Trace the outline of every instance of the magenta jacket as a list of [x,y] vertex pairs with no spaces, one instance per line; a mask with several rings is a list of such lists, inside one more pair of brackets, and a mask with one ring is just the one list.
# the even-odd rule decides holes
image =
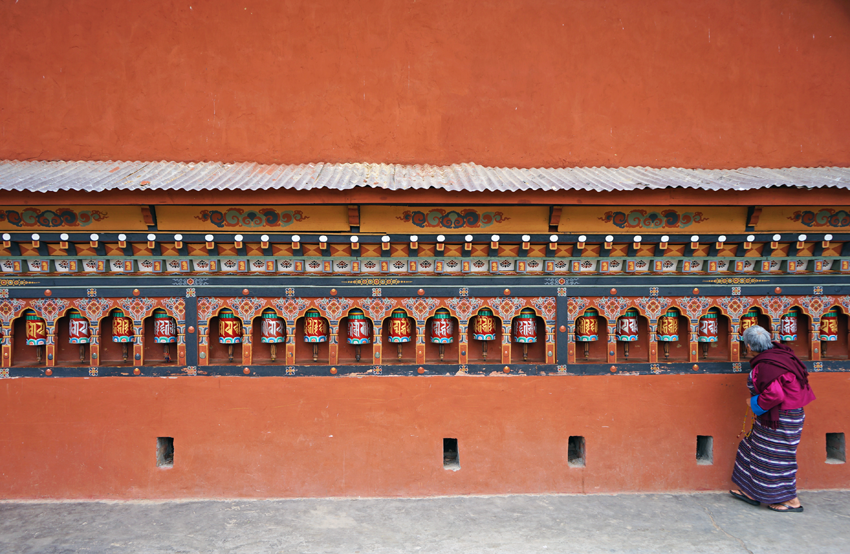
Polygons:
[[[809,386],[801,387],[794,373],[789,372],[774,380],[761,394],[751,397],[751,406],[756,416],[761,415],[778,405],[780,410],[789,410],[801,408],[815,400],[815,396]],[[753,370],[753,381],[755,381],[759,367],[757,365]]]

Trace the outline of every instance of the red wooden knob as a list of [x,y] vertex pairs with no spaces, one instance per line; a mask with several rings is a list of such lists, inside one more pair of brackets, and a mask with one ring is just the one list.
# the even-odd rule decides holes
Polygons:
[[420,296],[424,295],[425,291],[422,289],[418,289],[417,294]]
[[47,369],[45,372],[45,375],[48,376],[52,376],[53,373],[51,369]]
[[616,366],[611,366],[610,368],[610,372],[614,373],[618,371],[617,370]]
[[44,295],[49,297],[50,296],[52,295],[52,291],[50,289],[46,289],[44,292]]
[[337,291],[336,289],[332,289],[331,288],[330,293],[332,296],[336,296],[337,295]]
[[251,372],[252,371],[248,368],[246,366],[243,370],[243,372],[245,375],[249,375]]
[[424,374],[425,370],[423,367],[419,367],[417,370],[418,373],[420,374]]
[[336,375],[337,373],[338,372],[336,367],[332,367],[330,370],[330,372],[331,374]]
[[610,289],[610,295],[616,295],[617,293],[617,289],[615,288]]
[[139,289],[134,289],[132,293],[133,293],[134,296],[139,296],[140,292]]
[[140,375],[140,373],[141,373],[139,368],[135,368],[133,371],[133,374],[136,375]]
[[247,296],[249,293],[249,289],[245,288],[247,289],[243,289],[242,294]]
[[503,368],[503,372],[507,374],[508,372],[509,374],[511,370],[510,369],[508,366],[506,366]]

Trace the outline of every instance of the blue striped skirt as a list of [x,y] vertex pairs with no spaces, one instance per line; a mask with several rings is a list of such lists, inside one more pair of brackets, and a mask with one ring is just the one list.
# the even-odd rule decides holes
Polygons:
[[757,419],[749,436],[744,438],[740,443],[732,476],[732,481],[751,497],[763,503],[773,504],[787,501],[796,497],[797,447],[800,441],[805,415],[803,408],[791,410],[780,410],[780,420],[776,430],[762,426]]

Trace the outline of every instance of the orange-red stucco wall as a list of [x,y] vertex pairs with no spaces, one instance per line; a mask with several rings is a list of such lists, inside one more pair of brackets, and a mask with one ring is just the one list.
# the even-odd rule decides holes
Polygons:
[[[0,439],[0,498],[123,498],[391,496],[462,494],[616,492],[724,489],[728,485],[747,397],[744,375],[574,377],[171,378],[13,379],[0,382]],[[801,488],[847,487],[850,464],[826,465],[825,432],[850,432],[850,374],[836,373],[811,376],[818,400],[809,406],[799,455]],[[587,465],[583,468],[567,467],[567,441],[572,434],[586,437]],[[157,436],[174,437],[175,455],[173,469],[156,468],[155,449]],[[460,471],[443,470],[442,438],[458,438]],[[714,436],[714,465],[696,465],[696,435]]]
[[674,166],[715,168],[850,165],[850,4],[842,0],[656,0],[453,1],[376,0],[242,1],[129,2],[28,0],[1,4],[0,16],[0,159],[247,161],[289,163],[354,161],[445,164],[470,161],[492,166]]

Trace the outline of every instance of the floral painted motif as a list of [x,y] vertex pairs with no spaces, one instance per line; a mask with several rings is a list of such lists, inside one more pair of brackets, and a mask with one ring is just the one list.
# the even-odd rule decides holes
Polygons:
[[289,324],[293,324],[300,314],[306,310],[309,305],[309,302],[301,298],[277,298],[272,301],[272,303],[286,320]]
[[739,321],[744,312],[754,304],[755,300],[749,297],[734,296],[730,297],[722,297],[717,299],[717,303],[736,324]]
[[[459,298],[455,297],[448,300],[447,303],[449,307],[453,310],[461,322],[462,323],[467,323],[473,312],[474,312],[483,305],[483,299],[472,297],[465,297]],[[461,334],[462,337],[466,335]]]
[[599,218],[602,222],[611,223],[619,228],[661,229],[683,229],[695,223],[706,222],[709,218],[703,216],[702,212],[686,212],[680,213],[676,210],[670,209],[659,212],[650,212],[646,210],[639,209],[628,212],[609,211]]
[[[395,299],[374,297],[376,298],[372,298],[362,299],[359,304],[374,322],[378,323],[382,321],[387,313],[395,306],[397,301]],[[378,325],[375,325],[375,332],[378,333]]]
[[793,302],[791,298],[783,296],[766,296],[758,299],[758,302],[775,323],[779,322],[781,316],[788,311]]
[[287,227],[294,223],[308,219],[301,210],[278,211],[272,208],[261,208],[257,210],[247,210],[240,208],[230,208],[224,211],[214,210],[203,210],[194,218],[204,222],[209,222],[219,228],[232,227]]
[[710,298],[697,296],[699,297],[682,297],[677,299],[677,304],[682,308],[685,315],[693,322],[697,321],[706,311],[713,301]]
[[490,306],[493,307],[501,318],[503,323],[503,327],[509,328],[515,314],[518,313],[520,309],[526,305],[525,299],[519,298],[494,298],[489,301]]
[[213,313],[217,311],[222,304],[222,300],[214,297],[202,297],[198,299],[198,318],[199,322],[206,322],[211,318]]
[[39,316],[43,318],[48,326],[54,325],[56,319],[61,312],[68,306],[68,302],[63,299],[38,299],[31,302],[30,306]]
[[[428,316],[438,305],[438,300],[433,298],[405,298],[402,302],[405,307],[408,308],[420,325],[424,323]],[[418,337],[424,341],[422,329],[419,333]]]
[[352,300],[345,298],[321,298],[316,303],[325,313],[332,324],[336,324],[342,316],[343,312],[347,311],[353,304]]
[[840,228],[850,226],[850,213],[844,210],[837,210],[829,208],[824,208],[816,212],[807,210],[797,211],[787,218],[792,221],[801,223],[808,227],[825,227]]
[[427,212],[417,211],[406,211],[396,219],[407,222],[421,228],[444,228],[449,229],[472,228],[485,228],[509,220],[501,211],[480,213],[474,209],[467,209],[459,211],[439,209],[434,209]]
[[555,322],[557,305],[556,301],[554,297],[538,297],[531,299],[531,303],[539,312],[547,323]]
[[165,298],[162,303],[171,313],[175,317],[178,322],[185,322],[185,299],[178,297],[172,297],[170,298]]
[[105,299],[99,298],[87,298],[74,301],[74,304],[79,308],[82,313],[88,317],[93,325],[96,325],[103,315],[111,306],[111,302]]
[[616,318],[622,314],[625,309],[629,306],[629,301],[627,298],[617,297],[612,297],[608,298],[600,298],[596,300],[596,304],[600,309],[607,319],[610,325],[612,322],[616,323]]
[[4,327],[8,327],[11,323],[12,320],[26,305],[25,301],[18,299],[7,299],[0,301],[0,322]]
[[28,208],[19,212],[15,210],[0,210],[0,222],[5,221],[17,227],[85,227],[94,222],[101,221],[108,218],[108,213],[97,210],[77,211],[67,208],[58,208],[54,210],[42,210],[35,208]]
[[241,318],[246,324],[250,324],[250,322],[265,305],[265,300],[258,298],[230,298],[227,302],[232,308],[237,316]]
[[119,301],[120,306],[131,316],[136,324],[141,324],[141,322],[145,316],[155,305],[155,301],[150,298],[124,298]]
[[822,316],[825,312],[835,304],[835,299],[830,296],[806,296],[798,299],[800,304],[808,313],[812,318],[812,324],[819,323]]
[[665,312],[672,302],[672,299],[665,297],[643,297],[636,299],[635,303],[644,313],[651,323],[655,323],[664,311]]
[[568,321],[573,322],[584,310],[587,306],[588,300],[583,297],[571,297],[567,299]]

